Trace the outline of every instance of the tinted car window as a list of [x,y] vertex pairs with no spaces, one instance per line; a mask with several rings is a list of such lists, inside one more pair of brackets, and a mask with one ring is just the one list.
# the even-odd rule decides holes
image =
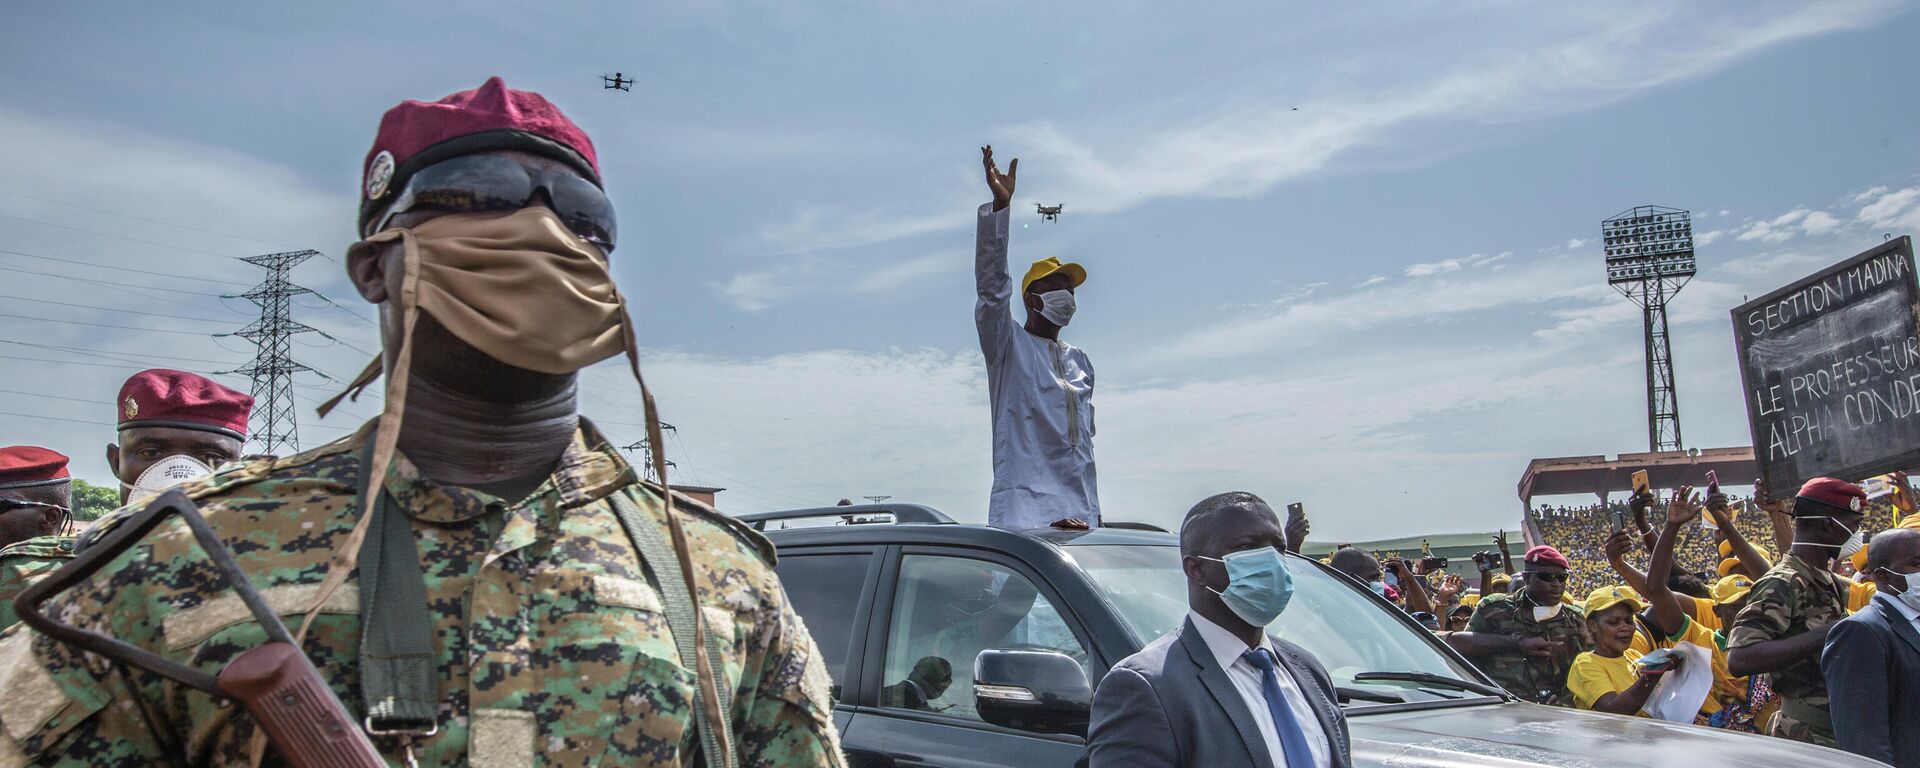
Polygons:
[[936,712],[977,721],[972,686],[974,661],[980,650],[1021,647],[1062,651],[1085,665],[1087,654],[1054,608],[1029,580],[996,563],[965,558],[911,554],[903,558],[886,653],[881,704],[888,707]]
[[[1408,701],[1423,701],[1474,695],[1448,689],[1422,688],[1421,684],[1395,681],[1356,682],[1352,677],[1363,672],[1424,672],[1479,682],[1478,675],[1436,650],[1430,638],[1403,623],[1396,610],[1377,602],[1354,586],[1293,555],[1286,560],[1295,590],[1287,609],[1268,629],[1271,634],[1304,647],[1329,671],[1335,684]],[[1085,545],[1066,547],[1065,551],[1089,574],[1142,643],[1149,643],[1180,625],[1187,611],[1187,583],[1177,546]],[[1355,700],[1353,706],[1384,703]]]
[[782,555],[776,569],[786,591],[789,602],[801,617],[821,652],[823,660],[837,693],[842,683],[856,621],[855,612],[873,554]]

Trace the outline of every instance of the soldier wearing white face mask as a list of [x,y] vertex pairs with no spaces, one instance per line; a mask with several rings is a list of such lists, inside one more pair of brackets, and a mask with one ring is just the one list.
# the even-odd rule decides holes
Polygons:
[[116,442],[107,446],[108,465],[120,481],[122,504],[158,492],[178,482],[209,474],[220,465],[239,459],[246,439],[253,398],[197,374],[169,369],[150,369],[131,376],[123,385],[115,401],[119,417]]
[[1024,325],[1016,323],[1011,315],[1012,281],[1007,267],[1008,209],[1014,190],[1018,159],[1011,162],[1005,174],[999,173],[990,146],[982,148],[984,169],[994,201],[979,208],[977,217],[975,321],[988,372],[993,431],[994,482],[988,508],[988,524],[1009,529],[1098,527],[1100,519],[1092,441],[1094,435],[1093,368],[1085,353],[1058,338],[1075,313],[1075,289],[1087,279],[1083,267],[1051,257],[1034,262],[1021,282],[1021,298],[1027,314]]

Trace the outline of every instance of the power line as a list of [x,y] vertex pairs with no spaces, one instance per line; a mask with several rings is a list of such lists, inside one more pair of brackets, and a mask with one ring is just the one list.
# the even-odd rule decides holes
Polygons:
[[94,284],[121,286],[147,289],[173,293],[220,298],[224,296],[220,293],[174,289],[142,284],[127,283],[68,275],[16,267],[0,265],[0,270],[10,271],[84,282]]
[[[96,363],[90,362],[36,358],[7,355],[0,355],[0,359],[78,366],[112,368],[127,370],[138,370],[148,366],[144,364],[132,364]],[[206,375],[215,375],[210,372],[187,369],[191,372]]]
[[54,257],[0,248],[1,253],[30,258],[133,273],[145,274],[178,279],[242,286],[248,286],[248,283],[205,277],[200,277],[120,266],[59,257]]
[[4,343],[97,356],[117,355],[128,358],[137,358],[141,357],[155,359],[210,363],[221,365],[231,364],[231,361],[216,360],[175,356],[93,349],[21,341],[9,339],[0,339],[0,343]]
[[0,313],[0,317],[5,317],[24,320],[86,326],[150,332],[197,336],[206,337],[207,333],[196,331],[188,331],[97,323],[30,316],[7,313]]
[[109,238],[185,252],[221,258],[235,258],[228,255],[182,246],[112,234],[75,226],[60,224],[7,214],[0,214],[0,218],[10,219]]
[[101,403],[96,399],[79,398],[22,391],[7,389],[0,389],[0,393],[4,393],[43,398],[63,400],[97,405]]
[[0,295],[0,299],[46,304],[128,314],[194,321],[199,322],[222,323],[227,321],[213,318],[204,318],[148,312],[49,300],[5,295]]
[[208,234],[282,247],[286,244],[263,239],[213,230],[154,219],[108,210],[5,190],[0,190],[0,194],[23,198],[108,215]]
[[0,416],[9,416],[32,419],[77,423],[101,426],[118,426],[111,423],[97,421],[47,416],[4,411],[0,411]]

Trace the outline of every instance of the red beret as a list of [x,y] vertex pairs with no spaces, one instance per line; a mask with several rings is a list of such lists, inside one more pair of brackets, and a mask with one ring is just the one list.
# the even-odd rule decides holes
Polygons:
[[68,457],[55,451],[35,446],[9,446],[0,449],[0,489],[23,488],[69,482]]
[[[1867,493],[1855,484],[1831,477],[1819,477],[1805,482],[1797,494],[1797,499],[1810,500],[1841,511],[1859,512],[1864,509]],[[1796,502],[1795,516],[1806,517],[1831,516],[1831,511],[1817,507],[1803,511]]]
[[117,399],[119,414],[119,429],[151,426],[174,427],[207,431],[245,440],[253,398],[196,374],[172,369],[152,369],[135,374],[124,383]]
[[1528,549],[1524,554],[1522,559],[1523,563],[1535,563],[1556,565],[1564,569],[1570,569],[1571,565],[1567,558],[1553,546],[1541,545]]
[[597,155],[589,136],[539,93],[509,89],[497,75],[478,88],[450,95],[434,103],[406,100],[386,112],[363,165],[361,225],[420,169],[452,157],[491,150],[516,149],[552,158],[569,165],[595,184],[600,183]]

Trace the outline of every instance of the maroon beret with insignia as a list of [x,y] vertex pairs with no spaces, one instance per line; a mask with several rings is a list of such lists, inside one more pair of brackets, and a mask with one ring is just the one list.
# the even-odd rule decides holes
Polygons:
[[117,399],[119,429],[153,426],[174,427],[213,432],[242,440],[246,439],[253,398],[197,374],[171,369],[150,369],[136,374],[124,383]]
[[1524,564],[1531,564],[1535,563],[1556,565],[1564,569],[1570,568],[1570,562],[1563,554],[1554,547],[1547,545],[1540,545],[1528,549],[1524,554],[1522,560]]
[[564,162],[596,185],[601,184],[596,152],[589,136],[539,93],[509,89],[497,75],[478,88],[450,95],[436,102],[406,100],[386,112],[364,163],[360,220],[361,228],[420,169],[452,157],[487,151],[509,149],[525,151]]
[[[1795,516],[1802,517],[1832,516],[1834,510],[1858,513],[1864,509],[1867,493],[1857,485],[1832,477],[1819,477],[1806,482],[1796,495]],[[1799,500],[1809,500],[1833,509],[1832,510],[1814,507],[1803,510]]]
[[0,449],[0,489],[23,488],[69,482],[68,457],[53,450],[35,446],[9,446]]

